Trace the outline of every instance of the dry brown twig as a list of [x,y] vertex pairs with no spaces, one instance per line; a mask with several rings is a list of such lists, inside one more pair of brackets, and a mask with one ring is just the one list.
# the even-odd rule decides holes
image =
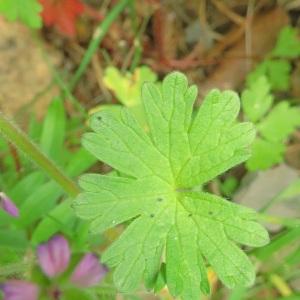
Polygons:
[[236,13],[227,6],[224,1],[216,0],[211,0],[211,1],[216,8],[229,19],[238,25],[242,25],[244,22],[244,18],[238,14]]

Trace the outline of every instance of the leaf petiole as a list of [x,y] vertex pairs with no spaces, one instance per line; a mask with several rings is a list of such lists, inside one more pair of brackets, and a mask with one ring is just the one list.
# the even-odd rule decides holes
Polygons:
[[16,146],[20,150],[25,154],[27,154],[31,160],[35,162],[40,168],[46,172],[48,176],[57,182],[63,189],[67,193],[72,197],[75,197],[80,191],[79,187],[57,167],[55,163],[48,158],[30,139],[1,112],[0,113],[0,134],[5,138]]

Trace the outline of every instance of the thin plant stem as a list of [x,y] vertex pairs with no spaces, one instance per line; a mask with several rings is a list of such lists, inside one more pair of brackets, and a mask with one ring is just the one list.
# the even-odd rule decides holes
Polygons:
[[75,197],[80,191],[77,185],[58,168],[55,163],[50,160],[28,137],[7,118],[0,112],[0,133],[20,150],[25,154],[33,161],[43,170],[47,173],[47,175],[58,183],[63,189],[67,193],[72,197]]
[[130,67],[130,71],[133,72],[140,62],[142,54],[141,38],[143,33],[145,31],[150,19],[150,16],[149,16],[145,18],[139,30],[138,31],[133,43],[134,43],[134,52],[131,63]]
[[[80,113],[85,119],[86,117],[87,119],[88,115],[85,109],[79,101],[73,95],[68,86],[63,79],[59,73],[54,69],[53,70],[53,75],[56,82],[66,97],[71,101],[73,105]],[[65,98],[64,96],[63,98]]]
[[107,15],[104,20],[100,23],[95,32],[86,52],[85,53],[83,58],[79,66],[71,80],[70,85],[70,91],[72,91],[82,76],[85,72],[94,54],[108,31],[110,27],[114,21],[124,9],[132,0],[120,0]]

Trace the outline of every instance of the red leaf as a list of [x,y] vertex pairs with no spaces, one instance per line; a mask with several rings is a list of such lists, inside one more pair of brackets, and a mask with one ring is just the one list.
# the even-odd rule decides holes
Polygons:
[[76,33],[76,29],[75,25],[77,17],[81,15],[84,11],[84,7],[83,3],[79,0],[39,0],[43,7],[43,11],[42,11],[41,15],[46,26],[54,26],[62,33],[68,36],[73,37]]

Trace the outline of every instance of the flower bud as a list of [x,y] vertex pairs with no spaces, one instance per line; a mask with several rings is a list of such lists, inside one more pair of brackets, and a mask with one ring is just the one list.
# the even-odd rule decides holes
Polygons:
[[19,215],[19,211],[15,204],[13,202],[5,193],[1,192],[0,193],[0,208],[2,208],[5,212],[14,217],[18,217]]
[[40,266],[45,274],[49,277],[54,277],[64,272],[67,268],[69,263],[70,257],[70,250],[68,242],[62,235],[56,235],[47,242],[38,246],[37,253],[38,258]]
[[71,279],[70,279],[72,283],[79,287],[87,287],[95,285],[100,282],[100,281],[105,275],[108,271],[108,270],[105,266],[100,263],[98,257],[95,255],[91,253],[86,253],[88,254],[84,255],[80,262],[79,262],[71,276]]
[[39,291],[38,287],[34,284],[30,282],[19,280],[8,280],[8,281],[1,285],[0,288],[2,291],[4,296],[3,300],[37,300],[38,298]]

